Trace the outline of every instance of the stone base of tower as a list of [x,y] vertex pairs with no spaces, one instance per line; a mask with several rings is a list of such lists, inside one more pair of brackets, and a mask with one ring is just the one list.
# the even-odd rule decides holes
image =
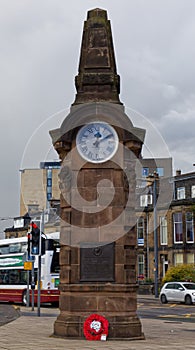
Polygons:
[[[109,321],[109,331],[108,340],[141,340],[145,339],[143,334],[141,330],[141,325],[140,321],[138,317],[122,317],[116,316],[111,317],[106,316]],[[83,330],[83,325],[86,317],[78,316],[65,315],[63,316],[59,316],[55,323],[54,330],[54,335],[60,337],[74,339],[84,339]],[[105,313],[102,314],[105,316]]]
[[95,313],[105,317],[109,322],[109,329],[108,340],[133,340],[144,339],[144,335],[142,332],[142,325],[136,313],[137,302],[136,289],[135,285],[120,285],[108,283],[106,284],[98,284],[84,284],[63,286],[61,291],[60,300],[60,314],[56,320],[54,326],[54,336],[72,339],[84,339],[83,326],[86,318]]

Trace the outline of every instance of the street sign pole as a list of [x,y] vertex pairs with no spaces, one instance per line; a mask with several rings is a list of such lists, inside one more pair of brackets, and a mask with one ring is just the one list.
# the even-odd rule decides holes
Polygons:
[[155,176],[153,184],[153,194],[154,200],[153,198],[154,212],[154,252],[155,270],[155,282],[154,284],[155,298],[158,298],[158,239],[157,222],[157,181]]
[[[27,270],[27,301],[26,306],[29,307],[30,303],[30,272],[31,271]],[[27,250],[26,257],[25,261],[28,261],[30,257],[30,242],[31,236],[30,238],[30,233],[28,230],[27,237]]]
[[35,287],[34,272],[34,260],[32,263],[32,270],[31,285],[32,300],[32,311],[34,311],[34,291]]
[[[38,257],[38,287],[37,304],[37,316],[41,317],[40,316],[40,312],[41,296],[41,243],[40,244],[40,253]],[[44,210],[41,215],[40,226],[40,235],[41,235],[43,231],[44,234]],[[41,241],[41,239],[40,237],[40,243]]]
[[31,271],[27,270],[27,292],[26,296],[27,298],[26,307],[29,307],[30,301],[30,293],[29,289],[30,283],[29,284],[30,278],[30,272]]
[[41,255],[39,255],[38,258],[38,287],[37,294],[38,292],[37,297],[37,316],[41,317],[40,316],[40,304],[41,288]]

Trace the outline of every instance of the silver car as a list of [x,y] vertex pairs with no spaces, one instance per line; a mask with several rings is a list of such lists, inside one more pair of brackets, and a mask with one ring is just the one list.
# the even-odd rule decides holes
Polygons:
[[163,285],[163,286],[160,292],[160,299],[163,304],[169,302],[183,302],[188,305],[190,305],[195,302],[195,283],[189,282],[168,282]]

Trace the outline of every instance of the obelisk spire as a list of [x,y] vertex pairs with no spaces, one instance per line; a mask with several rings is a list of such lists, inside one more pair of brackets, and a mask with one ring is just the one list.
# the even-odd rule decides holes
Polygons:
[[83,35],[81,48],[79,68],[78,74],[75,78],[75,83],[77,92],[75,100],[73,104],[74,105],[91,102],[108,102],[121,104],[119,97],[120,89],[120,77],[117,75],[115,58],[112,37],[110,22],[107,18],[107,11],[97,8],[92,10],[88,11],[87,19],[84,23]]

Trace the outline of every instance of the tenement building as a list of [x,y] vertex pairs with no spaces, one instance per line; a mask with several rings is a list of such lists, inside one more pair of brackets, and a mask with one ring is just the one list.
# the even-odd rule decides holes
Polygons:
[[[157,228],[158,262],[159,281],[160,283],[169,267],[184,263],[189,264],[194,263],[195,259],[194,225],[195,203],[195,172],[182,174],[181,171],[177,171],[176,176],[164,179],[160,189],[158,189],[157,198],[157,208],[156,212]],[[137,275],[138,281],[154,280],[154,220],[153,193],[139,195],[139,200],[137,208]],[[171,195],[170,203],[163,202],[164,196],[162,192],[162,202],[160,198],[161,192],[169,191]]]

